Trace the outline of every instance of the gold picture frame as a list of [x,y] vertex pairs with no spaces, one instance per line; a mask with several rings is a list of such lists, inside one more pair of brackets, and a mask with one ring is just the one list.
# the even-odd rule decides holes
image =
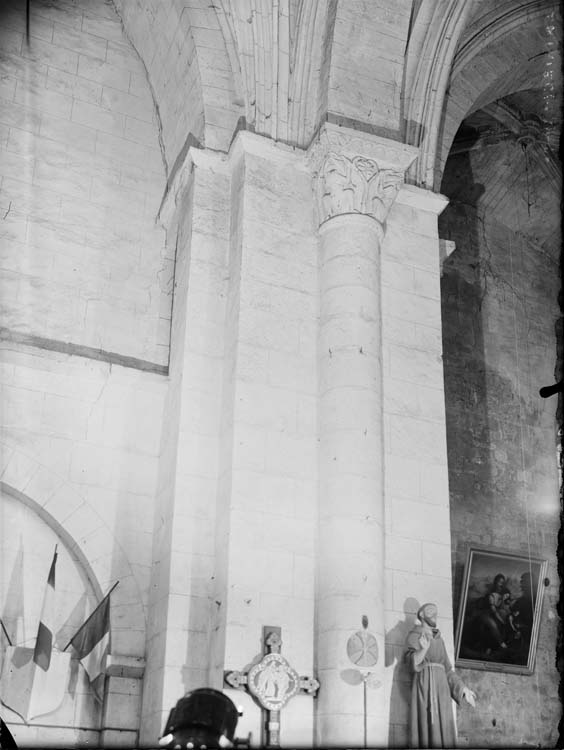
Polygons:
[[547,567],[547,560],[491,549],[469,547],[467,555],[455,637],[455,663],[457,667],[520,674],[532,674],[534,669]]

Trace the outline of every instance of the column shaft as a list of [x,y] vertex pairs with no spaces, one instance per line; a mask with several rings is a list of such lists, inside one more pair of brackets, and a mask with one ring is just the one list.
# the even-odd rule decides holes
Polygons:
[[321,686],[317,707],[317,742],[322,746],[385,746],[388,739],[389,712],[384,692],[385,599],[384,516],[384,464],[381,281],[380,250],[387,216],[407,169],[417,154],[415,148],[326,123],[310,150],[319,227],[320,261],[320,317],[318,333],[318,365],[319,515],[316,596],[316,665]]
[[368,617],[368,631],[377,638],[380,659],[369,671],[379,674],[383,669],[384,624],[383,609],[383,457],[380,285],[380,243],[383,226],[371,216],[351,213],[332,217],[320,227],[320,321],[318,346],[319,366],[319,421],[320,467],[318,582],[317,592],[318,674],[323,687],[317,704],[321,744],[363,744],[366,723],[373,724],[375,717],[364,717],[362,686],[349,684],[354,677],[342,672],[356,668],[347,655],[347,640],[357,630],[362,630],[362,617]]

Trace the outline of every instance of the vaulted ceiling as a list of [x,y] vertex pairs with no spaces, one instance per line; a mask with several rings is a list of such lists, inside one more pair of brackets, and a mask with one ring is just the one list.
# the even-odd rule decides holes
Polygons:
[[[482,216],[490,216],[524,234],[541,249],[557,260],[561,245],[560,200],[562,185],[562,171],[558,153],[562,119],[562,23],[555,4],[547,1],[539,2],[494,4],[491,0],[479,0],[460,43],[454,62],[450,87],[447,97],[443,140],[438,159],[437,181],[442,177],[447,156],[465,155],[466,179],[474,194],[465,198],[474,201]],[[452,168],[441,188],[452,198],[453,176]]]
[[[447,168],[441,189],[450,199],[459,200],[476,206],[480,216],[492,218],[526,236],[541,249],[557,260],[561,242],[559,205],[562,185],[561,169],[538,119],[522,119],[517,115],[507,124],[515,100],[528,99],[528,92],[503,99],[470,115],[463,123],[454,141],[450,156],[455,161]],[[499,111],[503,112],[505,124],[500,121]]]
[[[187,146],[195,143],[226,152],[237,127],[245,127],[271,138],[306,148],[320,123],[326,118],[423,147],[421,162],[430,159],[415,181],[438,190],[446,159],[460,123],[472,113],[521,92],[520,104],[512,103],[524,115],[547,119],[560,109],[555,97],[549,115],[546,110],[548,83],[553,93],[561,88],[560,66],[561,24],[556,0],[392,0],[388,4],[331,0],[191,0],[189,4],[181,0],[115,0],[126,31],[144,63],[160,120],[161,141],[169,173]],[[429,118],[425,109],[437,111]]]
[[456,133],[463,120],[497,102],[504,102],[504,107],[488,110],[489,116],[499,121],[498,126],[515,130],[519,129],[518,121],[537,119],[543,133],[542,140],[549,138],[554,151],[561,124],[561,105],[562,77],[561,68],[562,26],[557,4],[549,0],[495,3],[491,0],[478,0],[460,41],[453,63],[446,101],[442,139],[437,158],[435,188],[439,186],[444,165]]

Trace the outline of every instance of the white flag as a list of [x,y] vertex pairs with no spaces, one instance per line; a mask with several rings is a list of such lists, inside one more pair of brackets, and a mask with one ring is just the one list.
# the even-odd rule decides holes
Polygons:
[[5,655],[0,682],[0,700],[4,705],[18,714],[27,722],[36,717],[51,713],[59,708],[64,699],[67,687],[71,654],[54,650],[51,651],[49,668],[45,671],[34,662],[34,648],[9,646]]

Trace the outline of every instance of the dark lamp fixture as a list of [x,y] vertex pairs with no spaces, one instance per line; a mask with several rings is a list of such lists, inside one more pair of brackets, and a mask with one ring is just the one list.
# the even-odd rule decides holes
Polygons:
[[539,390],[539,394],[542,398],[546,398],[555,394],[563,391],[564,380],[560,380],[559,382],[551,386],[544,387]]
[[209,688],[201,688],[191,692],[179,700],[170,713],[162,737],[159,741],[159,747],[164,748],[187,750],[210,750],[214,748],[232,747],[239,713],[232,701],[223,692]]

